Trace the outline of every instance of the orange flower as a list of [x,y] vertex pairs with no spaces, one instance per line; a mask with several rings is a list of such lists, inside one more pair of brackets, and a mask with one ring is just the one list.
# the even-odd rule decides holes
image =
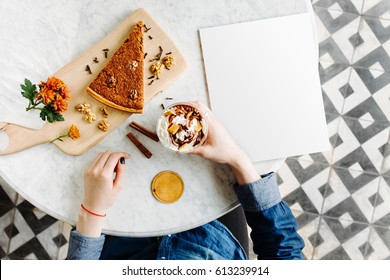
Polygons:
[[55,100],[56,94],[54,91],[46,88],[43,88],[39,93],[37,97],[38,100],[42,99],[44,104],[46,105],[50,104]]
[[63,112],[67,110],[68,105],[65,99],[62,98],[61,95],[56,95],[56,99],[55,100],[52,104],[53,110],[58,113]]
[[69,130],[68,135],[68,136],[72,138],[71,139],[75,140],[79,138],[80,138],[80,133],[77,127],[78,126],[76,126],[72,124]]
[[62,141],[64,140],[62,138],[66,137],[70,137],[72,140],[76,140],[80,138],[80,134],[79,130],[76,125],[74,125],[72,124],[69,130],[66,134],[60,135],[60,136],[56,138],[49,142],[51,142],[51,143],[57,140]]
[[69,100],[71,97],[70,93],[65,83],[61,80],[55,77],[49,77],[47,81],[46,82],[42,82],[42,80],[40,84],[38,84],[40,91],[44,91],[51,90],[61,95],[62,98],[66,100]]
[[42,82],[41,80],[41,84],[37,85],[40,87],[45,87],[49,88],[53,90],[59,90],[66,86],[63,81],[55,77],[49,77],[46,82]]
[[65,86],[61,91],[59,94],[60,94],[62,98],[66,100],[70,100],[71,96],[71,95],[69,91],[66,86],[65,84]]

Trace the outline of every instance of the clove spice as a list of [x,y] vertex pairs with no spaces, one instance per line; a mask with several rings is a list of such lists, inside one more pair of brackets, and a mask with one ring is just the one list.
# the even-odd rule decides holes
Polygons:
[[104,52],[105,56],[106,59],[108,56],[108,52],[109,50],[110,49],[106,48],[102,50]]
[[161,56],[163,52],[163,50],[161,46],[159,46],[159,52],[155,57],[155,58],[148,61],[152,62],[155,61],[159,61],[161,58]]
[[143,27],[145,28],[145,32],[144,30],[145,33],[149,31],[151,28],[147,28],[147,27],[144,23]]
[[92,72],[88,64],[85,69],[85,71],[86,71],[90,74],[92,74]]

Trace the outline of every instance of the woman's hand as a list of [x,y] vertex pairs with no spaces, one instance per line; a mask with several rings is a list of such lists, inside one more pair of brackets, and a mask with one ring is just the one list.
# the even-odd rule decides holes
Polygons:
[[[127,153],[117,153],[106,151],[106,152],[98,154],[93,163],[86,170],[84,174],[84,192],[85,190],[83,206],[87,209],[95,213],[101,214],[105,214],[113,204],[117,198],[124,185],[125,163],[124,159],[130,158]],[[87,236],[98,236],[101,234],[102,222],[104,218],[92,215],[83,209],[80,210],[79,220],[77,224],[77,230],[81,233]],[[122,159],[123,165],[121,162],[121,157]]]
[[219,163],[224,163],[231,166],[236,177],[238,184],[241,185],[248,184],[260,179],[260,176],[254,167],[248,156],[234,140],[219,121],[210,110],[208,107],[199,102],[192,102],[202,113],[208,124],[208,135],[205,144],[199,147],[192,153]]
[[208,107],[199,102],[193,102],[194,106],[200,110],[208,123],[208,134],[207,139],[205,144],[197,148],[193,153],[216,162],[234,165],[235,161],[239,158],[245,155],[244,151],[238,146],[217,118],[213,114]]

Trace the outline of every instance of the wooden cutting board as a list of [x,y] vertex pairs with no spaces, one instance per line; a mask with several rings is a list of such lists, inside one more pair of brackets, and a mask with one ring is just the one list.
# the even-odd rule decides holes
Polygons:
[[[72,140],[68,137],[64,138],[64,142],[58,141],[52,143],[64,152],[71,155],[81,155],[100,141],[129,117],[131,113],[121,111],[105,106],[85,92],[85,89],[96,76],[123,42],[139,20],[143,21],[146,26],[151,29],[144,33],[144,47],[146,53],[144,75],[145,79],[145,103],[153,97],[162,91],[185,71],[187,65],[183,56],[174,43],[147,11],[143,9],[138,9],[127,18],[115,29],[109,34],[74,60],[52,75],[63,80],[67,85],[72,95],[67,112],[63,113],[65,121],[45,124],[41,130],[33,130],[12,124],[0,123],[0,130],[6,132],[9,138],[9,143],[6,149],[2,151],[0,155],[15,153],[36,145],[48,142],[57,137],[68,132],[70,126],[74,124],[79,128],[81,137],[77,140]],[[175,59],[175,65],[161,74],[159,79],[148,85],[151,80],[146,79],[152,75],[148,67],[153,63],[149,61],[159,53],[159,46],[163,49],[162,58],[166,53],[171,52]],[[91,104],[92,111],[96,114],[98,120],[90,124],[84,120],[84,115],[73,108],[82,101]],[[103,117],[98,110],[102,107],[107,108],[109,113],[108,120],[111,128],[105,133],[97,128],[98,123]],[[87,64],[91,67],[92,75],[85,71]],[[107,48],[110,50],[106,59],[103,50]],[[97,56],[99,63],[92,62]],[[45,76],[42,80],[46,80]]]

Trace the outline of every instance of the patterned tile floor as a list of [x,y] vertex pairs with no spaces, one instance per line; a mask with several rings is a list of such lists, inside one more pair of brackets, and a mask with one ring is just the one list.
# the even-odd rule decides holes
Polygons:
[[[291,207],[298,221],[300,234],[304,237],[306,244],[304,255],[306,259],[390,259],[390,55],[390,0],[312,0],[316,16],[320,53],[319,67],[330,140],[332,147],[332,151],[288,158],[278,171],[278,178],[282,195]],[[37,209],[0,181],[0,259],[65,259],[70,227]]]

